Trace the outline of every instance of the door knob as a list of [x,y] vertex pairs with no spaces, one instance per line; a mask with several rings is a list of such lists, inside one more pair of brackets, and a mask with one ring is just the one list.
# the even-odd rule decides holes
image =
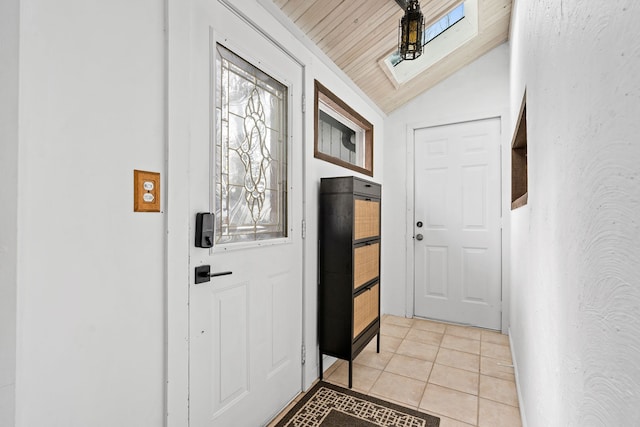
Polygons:
[[423,240],[423,235],[421,234],[417,234],[416,237],[416,239],[420,241]]

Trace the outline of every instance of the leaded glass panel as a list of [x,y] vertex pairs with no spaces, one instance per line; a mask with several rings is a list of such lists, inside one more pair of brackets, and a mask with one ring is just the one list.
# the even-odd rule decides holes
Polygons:
[[244,242],[287,237],[287,87],[218,43],[216,59],[217,73],[215,111],[216,136],[215,147],[215,183],[216,243]]

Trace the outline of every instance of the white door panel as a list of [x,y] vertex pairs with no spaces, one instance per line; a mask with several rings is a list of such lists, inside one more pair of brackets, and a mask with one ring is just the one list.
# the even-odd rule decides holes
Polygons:
[[[300,228],[302,220],[302,114],[300,110],[303,86],[301,66],[220,1],[195,0],[191,32],[191,82],[190,189],[191,232],[194,233],[196,212],[214,212],[217,178],[215,171],[220,149],[215,145],[221,133],[228,132],[217,118],[214,102],[218,78],[216,60],[218,42],[287,87],[287,143],[286,216],[286,236],[271,239],[216,245],[211,249],[192,247],[190,251],[191,284],[190,293],[189,420],[192,427],[262,426],[301,391],[302,377],[301,353],[302,339],[302,241]],[[246,167],[246,176],[238,178],[240,191],[249,192],[241,184],[259,173],[266,164],[243,163],[247,157],[243,157],[228,168],[233,171]],[[233,274],[211,278],[210,282],[195,285],[193,269],[201,265],[211,265],[211,273],[229,271]],[[252,109],[252,121],[264,111],[251,97],[246,108],[238,103],[233,105],[234,120],[242,120],[241,114]],[[261,132],[269,132],[271,116],[267,113],[265,123],[249,129],[244,125],[247,140],[261,137]],[[234,205],[225,205],[233,218],[240,203],[264,204],[264,199],[234,198]],[[265,209],[269,219],[276,216],[271,209]],[[263,182],[276,175],[262,176]],[[251,206],[249,217],[258,209]],[[240,93],[228,91],[230,97]]]
[[[490,119],[422,129],[415,131],[415,236],[422,235],[422,240],[415,239],[415,314],[418,316],[499,329],[501,324],[501,311],[500,146],[500,119]],[[417,227],[420,220],[422,227]]]

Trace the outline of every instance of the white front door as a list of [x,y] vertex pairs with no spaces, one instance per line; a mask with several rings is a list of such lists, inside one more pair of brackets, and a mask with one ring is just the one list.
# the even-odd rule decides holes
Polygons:
[[496,118],[416,130],[414,135],[415,151],[415,195],[414,242],[415,312],[417,316],[466,324],[499,330],[501,326],[501,216],[500,119]]
[[[191,232],[195,241],[195,220],[197,212],[215,212],[215,244],[211,249],[191,246],[190,267],[189,420],[192,427],[262,426],[301,391],[302,375],[301,355],[302,337],[302,120],[301,105],[303,85],[301,67],[263,35],[221,2],[196,0],[192,18],[190,174],[189,181]],[[210,264],[212,273],[232,272],[195,285],[195,267]]]

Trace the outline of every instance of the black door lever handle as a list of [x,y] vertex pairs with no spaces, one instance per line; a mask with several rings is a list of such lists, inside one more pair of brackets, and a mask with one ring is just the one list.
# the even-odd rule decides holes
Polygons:
[[232,271],[222,271],[224,272],[220,272],[214,273],[209,275],[209,277],[215,277],[227,275],[231,275],[232,273]]
[[205,282],[209,282],[211,277],[215,277],[227,275],[231,275],[232,273],[231,271],[227,271],[212,273],[210,271],[210,265],[203,265],[201,266],[195,267],[195,284],[203,283]]

